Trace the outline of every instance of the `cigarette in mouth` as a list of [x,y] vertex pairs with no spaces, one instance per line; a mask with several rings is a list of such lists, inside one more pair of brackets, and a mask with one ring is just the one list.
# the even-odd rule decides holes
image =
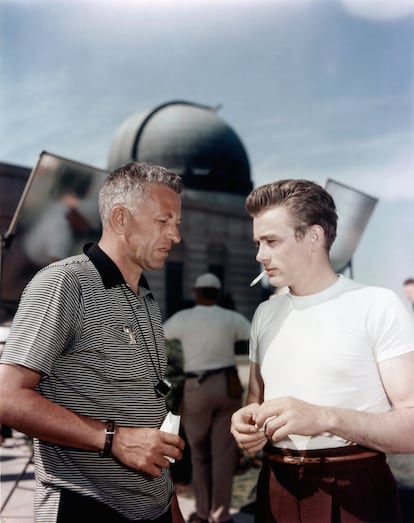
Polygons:
[[264,269],[258,276],[251,281],[250,286],[251,287],[253,287],[255,285],[265,276],[266,272]]

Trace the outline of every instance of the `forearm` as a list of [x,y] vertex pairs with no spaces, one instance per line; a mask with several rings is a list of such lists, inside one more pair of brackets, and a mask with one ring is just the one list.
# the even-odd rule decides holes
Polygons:
[[[19,391],[14,400],[11,395],[1,400],[0,421],[26,434],[52,444],[97,452],[103,450],[105,442],[105,423],[91,418],[79,415],[46,399],[32,390]],[[178,436],[161,431],[157,428],[144,428],[116,427],[116,433],[113,438],[112,455],[128,467],[145,472],[153,476],[159,476],[162,469],[169,466],[168,456],[176,460],[181,459],[184,446],[183,440]]]
[[414,408],[408,406],[400,407],[388,412],[378,413],[372,413],[343,408],[315,405],[290,397],[282,397],[263,402],[253,414],[253,420],[256,426],[265,430],[265,435],[275,443],[282,440],[293,434],[308,436],[316,436],[326,433],[332,434],[352,442],[388,453],[414,453],[414,440],[411,436],[414,432]]
[[254,403],[258,403],[260,404],[262,400],[259,395],[253,393],[249,390],[247,395],[246,398],[245,405],[248,405]]
[[103,448],[105,439],[105,424],[97,420],[79,415],[46,399],[33,390],[25,389],[1,398],[1,423],[8,425],[27,435],[55,444],[87,450],[98,451]]
[[364,446],[382,451],[386,453],[414,453],[414,408],[407,407],[394,410],[384,413],[368,413],[348,409],[332,408],[323,408],[323,415],[326,419],[326,425],[327,431],[331,433]]
[[251,363],[249,371],[249,382],[248,391],[246,399],[246,405],[250,404],[255,403],[261,404],[263,402],[264,390],[264,386],[263,381],[261,377],[260,369],[259,365],[255,363]]

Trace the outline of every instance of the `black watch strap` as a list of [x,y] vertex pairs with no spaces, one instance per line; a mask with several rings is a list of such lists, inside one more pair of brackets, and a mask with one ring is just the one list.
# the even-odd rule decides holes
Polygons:
[[113,438],[116,433],[115,422],[112,420],[108,420],[107,422],[106,420],[105,435],[105,443],[103,449],[98,453],[102,457],[110,457],[111,455],[112,446],[113,442]]

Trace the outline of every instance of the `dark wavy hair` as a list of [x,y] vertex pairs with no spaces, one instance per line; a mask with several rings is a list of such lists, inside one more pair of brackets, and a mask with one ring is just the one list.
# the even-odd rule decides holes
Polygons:
[[290,213],[296,237],[302,238],[310,226],[317,225],[323,227],[325,238],[325,249],[329,251],[336,237],[338,215],[337,216],[335,203],[331,195],[322,187],[314,182],[302,179],[284,179],[257,187],[248,196],[246,200],[246,211],[254,218],[265,210],[273,207],[284,206]]

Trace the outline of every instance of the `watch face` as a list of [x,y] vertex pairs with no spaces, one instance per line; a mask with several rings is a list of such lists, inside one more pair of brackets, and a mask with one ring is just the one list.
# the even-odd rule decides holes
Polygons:
[[156,384],[155,389],[156,392],[159,397],[164,397],[171,391],[172,387],[171,383],[168,380],[164,379],[162,380],[161,380]]

